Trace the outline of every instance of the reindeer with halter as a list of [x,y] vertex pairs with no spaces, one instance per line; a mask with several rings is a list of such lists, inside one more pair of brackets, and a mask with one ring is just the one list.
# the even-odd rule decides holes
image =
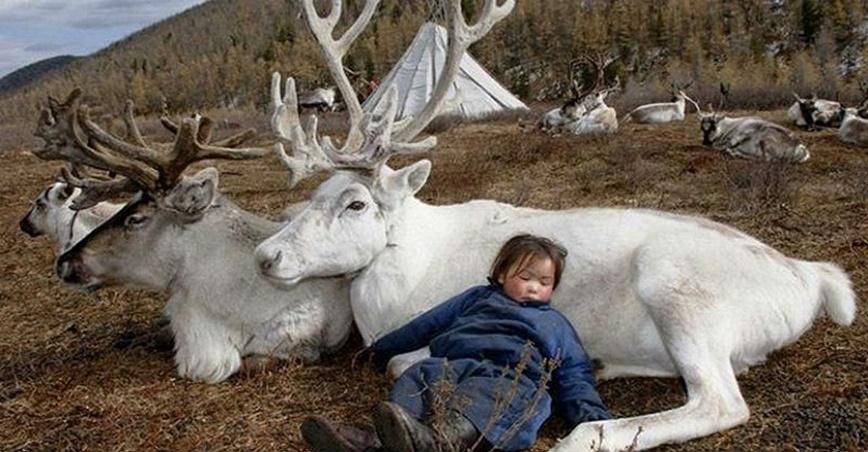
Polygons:
[[[641,209],[581,208],[554,211],[517,207],[483,199],[455,205],[429,205],[416,197],[430,174],[431,162],[425,159],[394,171],[385,164],[394,153],[417,153],[433,147],[434,139],[409,143],[419,133],[394,122],[394,106],[384,107],[377,121],[366,117],[355,124],[344,147],[336,148],[328,137],[318,137],[315,120],[303,127],[295,114],[275,115],[281,150],[292,149],[282,160],[296,173],[305,169],[335,171],[313,194],[309,203],[276,233],[258,246],[254,255],[261,275],[277,286],[290,289],[305,281],[353,274],[350,295],[353,317],[366,345],[393,330],[454,293],[485,278],[485,267],[502,242],[519,232],[552,237],[567,246],[569,254],[562,283],[552,302],[582,333],[582,341],[591,356],[601,362],[600,379],[630,376],[682,377],[686,387],[687,403],[674,409],[635,417],[580,424],[553,448],[557,451],[640,450],[704,436],[747,422],[750,412],[738,386],[737,375],[801,336],[818,316],[827,315],[838,324],[849,325],[855,318],[856,300],[847,274],[834,264],[793,259],[737,229],[699,217]],[[276,111],[293,112],[297,101],[292,80],[288,79],[283,94],[277,76],[272,81],[272,97],[284,105]],[[449,2],[456,23],[450,42],[470,42],[461,19],[459,0]],[[493,24],[513,8],[511,0],[499,7],[486,0],[484,11],[498,11],[498,18],[483,14],[480,20]],[[390,365],[398,373],[426,352],[421,350]],[[360,135],[358,124],[371,123]]]
[[169,299],[163,310],[175,341],[175,365],[179,376],[214,383],[224,380],[245,366],[255,369],[271,358],[284,359],[296,355],[309,362],[341,346],[349,335],[351,322],[347,283],[339,278],[308,281],[288,291],[278,290],[258,277],[251,255],[258,242],[279,230],[279,224],[241,209],[218,191],[218,171],[209,166],[190,177],[182,174],[193,163],[212,159],[232,160],[258,158],[268,153],[266,149],[237,147],[253,135],[252,129],[211,144],[212,121],[198,116],[184,119],[178,126],[165,119],[164,124],[176,133],[174,143],[146,143],[133,119],[133,105],[128,103],[125,117],[130,137],[126,140],[106,132],[89,118],[87,107],[78,104],[82,93],[75,89],[63,103],[51,98],[40,119],[36,132],[46,144],[34,153],[43,159],[67,161],[72,167],[84,167],[111,172],[116,178],[77,177],[70,171],[64,172],[67,183],[81,191],[70,203],[71,209],[85,209],[112,196],[134,193],[132,200],[59,256],[56,264],[57,274],[67,283],[92,291],[104,286],[122,284],[168,293]]

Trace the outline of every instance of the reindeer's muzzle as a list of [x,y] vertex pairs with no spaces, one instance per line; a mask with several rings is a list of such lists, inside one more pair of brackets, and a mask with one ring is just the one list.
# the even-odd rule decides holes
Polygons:
[[98,289],[102,285],[100,281],[93,277],[87,269],[78,253],[72,253],[66,252],[59,257],[56,263],[55,268],[57,275],[66,283],[82,287],[86,290],[90,291]]
[[35,226],[29,221],[30,213],[29,211],[28,214],[19,221],[19,226],[22,232],[26,233],[31,237],[36,237],[42,235],[42,232],[35,228]]

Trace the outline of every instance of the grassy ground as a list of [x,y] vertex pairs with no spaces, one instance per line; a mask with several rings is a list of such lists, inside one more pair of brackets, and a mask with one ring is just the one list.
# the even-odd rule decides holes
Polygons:
[[[128,347],[131,338],[153,331],[166,296],[125,288],[107,289],[89,294],[76,292],[61,283],[53,272],[53,245],[46,239],[29,239],[17,227],[31,200],[57,175],[58,164],[39,160],[28,153],[36,146],[32,124],[0,128],[0,148],[5,162],[0,189],[3,207],[0,240],[0,451],[304,451],[298,427],[306,415],[317,412],[338,419],[364,422],[389,389],[388,381],[365,364],[352,360],[361,343],[355,336],[342,352],[316,365],[282,364],[264,373],[236,376],[221,384],[209,385],[180,380],[174,374],[170,353],[150,343]],[[521,126],[518,118],[459,125],[437,132],[440,144],[432,153],[433,173],[419,197],[433,204],[446,204],[484,197],[548,210],[580,206],[634,206],[701,215],[738,227],[793,257],[834,261],[849,272],[860,300],[868,299],[868,150],[842,145],[833,131],[799,132],[811,151],[811,160],[799,166],[782,166],[733,159],[701,147],[699,124],[693,116],[681,123],[654,126],[626,125],[611,137],[548,136]],[[768,361],[738,378],[752,413],[747,424],[688,443],[659,448],[668,451],[859,451],[868,449],[868,330],[862,300],[855,325],[842,329],[822,319],[797,342],[772,355]],[[222,190],[247,209],[274,218],[286,203],[305,198],[318,180],[307,181],[291,193],[286,187],[287,173],[273,156],[256,161],[220,163]],[[601,395],[618,417],[675,408],[686,400],[678,379],[618,379],[600,383]],[[544,451],[569,429],[557,419],[548,422],[534,451]],[[266,118],[225,116],[224,130],[250,123],[265,132]],[[758,113],[784,123],[783,111]],[[392,166],[408,164],[410,158],[394,158]],[[155,133],[153,124],[144,133]]]

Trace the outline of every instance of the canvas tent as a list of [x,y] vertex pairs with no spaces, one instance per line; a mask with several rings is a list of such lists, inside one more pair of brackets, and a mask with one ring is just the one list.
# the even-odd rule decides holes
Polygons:
[[[422,26],[409,47],[391,71],[381,81],[378,87],[365,101],[362,107],[366,111],[371,111],[390,86],[396,84],[398,92],[398,108],[396,119],[417,115],[428,101],[433,93],[434,87],[445,63],[448,34],[446,29],[429,21]],[[519,109],[528,109],[528,107],[501,85],[478,64],[466,51],[460,62],[458,73],[447,94],[445,105],[453,107],[450,111],[441,112],[441,114],[455,114],[468,118],[473,118],[504,110]]]

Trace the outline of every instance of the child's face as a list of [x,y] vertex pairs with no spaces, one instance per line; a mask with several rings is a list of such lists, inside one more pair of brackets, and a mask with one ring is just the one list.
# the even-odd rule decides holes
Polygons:
[[550,300],[554,287],[555,273],[555,266],[552,260],[548,258],[532,258],[524,268],[517,268],[521,263],[516,264],[505,273],[498,276],[498,281],[503,285],[505,294],[517,302],[536,301],[546,301]]

